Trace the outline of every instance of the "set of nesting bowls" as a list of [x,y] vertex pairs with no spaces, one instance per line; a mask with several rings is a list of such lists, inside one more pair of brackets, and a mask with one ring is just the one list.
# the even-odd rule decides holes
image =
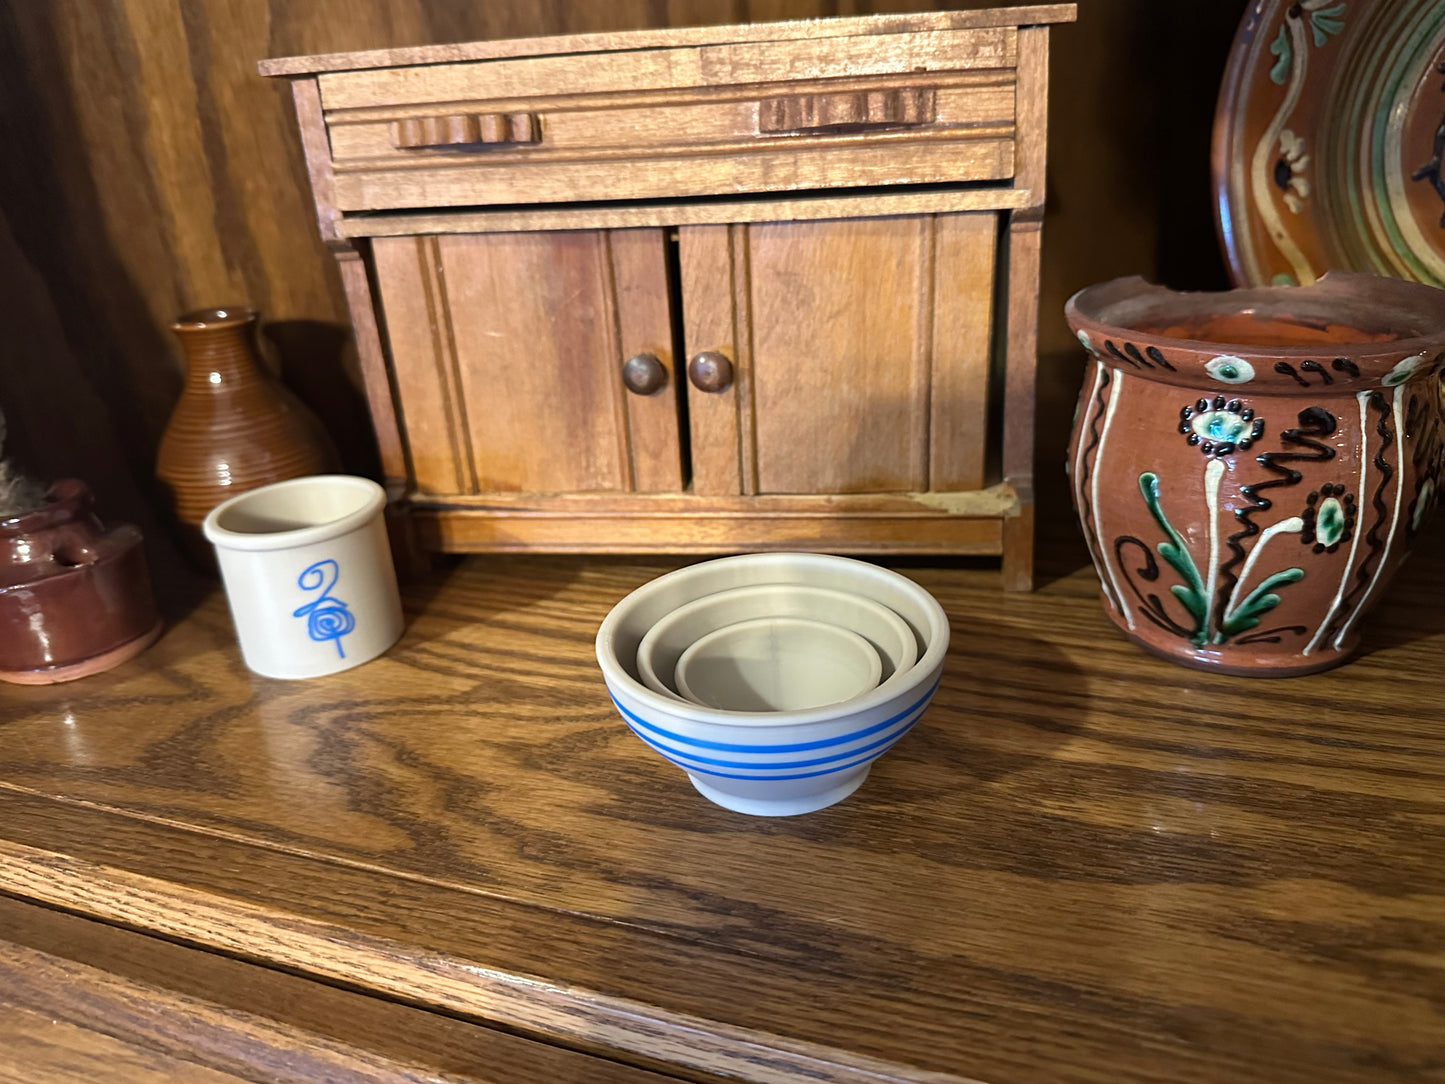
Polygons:
[[822,554],[768,552],[708,561],[661,576],[630,593],[609,612],[598,632],[595,651],[611,698],[626,724],[647,746],[682,769],[702,796],[731,810],[752,815],[783,816],[815,811],[840,801],[862,784],[873,762],[918,722],[937,688],[949,642],[949,624],[943,609],[927,591],[901,574],[860,561]]

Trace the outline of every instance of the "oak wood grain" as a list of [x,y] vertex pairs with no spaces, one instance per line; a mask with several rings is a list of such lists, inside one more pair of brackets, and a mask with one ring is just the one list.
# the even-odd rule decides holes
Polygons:
[[[158,1056],[255,1081],[461,1081],[500,1084],[521,1080],[544,1080],[567,1084],[661,1084],[665,1078],[416,1009],[0,896],[0,977],[5,989],[3,1001],[56,1023],[97,1033]],[[25,1080],[47,1079],[33,1053],[21,1051],[15,1062],[26,1071]]]
[[182,1058],[166,1056],[84,1026],[57,1020],[45,1014],[18,1006],[0,995],[0,1080],[12,1084],[31,1084],[37,1080],[52,1084],[222,1084],[236,1084],[249,1078],[217,1071]]
[[1370,626],[1365,657],[1332,674],[1265,683],[1186,671],[1141,655],[1109,628],[1074,531],[1054,522],[1041,531],[1043,588],[998,604],[999,571],[960,563],[907,565],[949,612],[955,636],[935,705],[851,799],[822,813],[785,821],[753,821],[708,805],[616,722],[590,655],[596,624],[615,599],[673,562],[499,557],[462,562],[409,589],[409,631],[386,658],[328,680],[294,685],[251,677],[240,665],[221,600],[213,597],[135,663],[68,689],[22,689],[7,697],[0,749],[0,890],[625,1062],[695,1076],[727,1071],[745,1079],[968,1079],[990,1081],[1397,1081],[1430,1079],[1441,1066],[1445,874],[1436,826],[1445,815],[1445,716],[1436,676],[1445,657],[1445,552],[1431,533]]
[[[297,1079],[343,1078],[370,1083],[436,1079],[423,1069],[372,1056],[367,1051],[322,1043],[294,1028],[226,1010],[213,1003],[177,996],[157,987],[113,976],[99,969],[14,944],[0,945],[0,1032],[22,1080],[49,1079],[54,1070],[42,1068],[35,1051],[16,1043],[3,1022],[21,1018],[40,1019],[51,1025],[50,1046],[65,1049],[70,1057],[91,1053],[98,1063],[73,1074],[76,1079],[145,1079],[133,1061],[157,1065],[156,1079],[282,1080],[287,1072]],[[119,1066],[111,1060],[117,1048],[134,1054]]]

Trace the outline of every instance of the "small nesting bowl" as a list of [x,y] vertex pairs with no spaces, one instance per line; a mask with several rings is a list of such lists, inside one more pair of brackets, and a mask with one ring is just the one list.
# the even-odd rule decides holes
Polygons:
[[802,710],[845,702],[878,686],[883,663],[876,649],[862,636],[841,626],[797,617],[764,617],[728,625],[704,635],[685,650],[676,663],[674,684],[679,694],[691,703],[733,711],[775,711]]
[[871,599],[844,591],[799,584],[773,583],[720,591],[689,602],[668,613],[647,630],[636,651],[636,674],[647,687],[664,696],[676,696],[675,669],[683,653],[698,639],[725,626],[752,619],[768,617],[795,617],[829,623],[858,633],[875,648],[883,665],[882,680],[887,681],[916,664],[919,644],[912,627],[892,609]]
[[[596,653],[610,696],[627,725],[648,746],[683,770],[700,793],[725,808],[752,815],[783,816],[811,812],[843,800],[865,780],[873,762],[915,725],[936,691],[949,641],[949,624],[943,609],[926,590],[900,574],[856,560],[819,554],[771,553],[725,558],[683,568],[644,585],[621,600],[604,619],[596,637]],[[792,712],[733,712],[690,704],[647,688],[639,679],[636,665],[637,649],[647,631],[671,611],[704,596],[739,587],[778,583],[806,585],[853,593],[889,607],[909,625],[919,645],[918,662],[862,696],[840,704]]]

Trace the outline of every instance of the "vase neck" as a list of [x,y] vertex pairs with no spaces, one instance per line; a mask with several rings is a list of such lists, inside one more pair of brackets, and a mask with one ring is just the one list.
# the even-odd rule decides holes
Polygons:
[[254,342],[254,320],[224,326],[177,329],[187,361],[186,385],[203,390],[214,391],[263,379]]

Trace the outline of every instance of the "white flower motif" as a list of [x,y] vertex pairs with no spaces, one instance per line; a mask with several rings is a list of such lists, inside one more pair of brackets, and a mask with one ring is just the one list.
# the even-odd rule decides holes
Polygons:
[[1279,136],[1280,156],[1274,165],[1273,178],[1282,193],[1282,197],[1287,207],[1294,213],[1299,214],[1311,193],[1311,186],[1307,178],[1303,175],[1311,160],[1305,152],[1305,139],[1286,128]]
[[1204,365],[1205,372],[1214,379],[1226,384],[1241,384],[1254,379],[1255,371],[1251,363],[1244,358],[1228,355],[1214,357]]
[[1423,355],[1418,355],[1405,358],[1396,364],[1383,378],[1382,382],[1390,388],[1401,384],[1408,380],[1414,373],[1423,359]]
[[1085,330],[1081,329],[1077,331],[1077,337],[1082,346],[1092,355],[1097,357],[1098,353],[1093,345],[1090,337]]

